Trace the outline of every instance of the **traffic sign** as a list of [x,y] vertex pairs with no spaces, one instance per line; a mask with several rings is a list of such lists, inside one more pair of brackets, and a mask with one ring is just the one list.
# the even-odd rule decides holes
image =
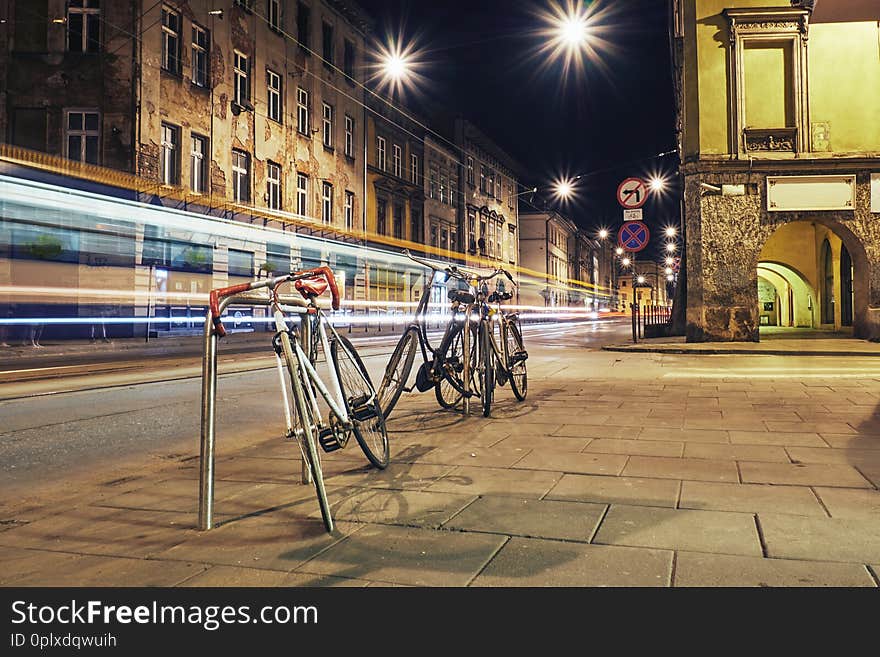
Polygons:
[[636,178],[626,178],[619,186],[617,192],[617,199],[621,206],[626,209],[636,209],[640,208],[646,203],[648,195],[648,187],[646,181]]
[[643,250],[648,244],[650,233],[648,227],[643,222],[631,221],[623,224],[618,234],[618,239],[620,247],[629,252],[638,252]]
[[623,211],[623,215],[624,221],[643,221],[643,210],[639,209],[627,209]]
[[679,257],[675,257],[673,261],[672,267],[673,271],[677,273],[680,271],[681,263],[681,258]]

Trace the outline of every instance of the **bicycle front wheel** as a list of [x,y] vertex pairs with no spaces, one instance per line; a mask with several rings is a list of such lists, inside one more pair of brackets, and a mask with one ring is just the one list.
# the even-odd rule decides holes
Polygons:
[[334,336],[331,345],[331,356],[338,378],[355,437],[371,464],[380,469],[386,468],[389,462],[390,451],[384,417],[376,394],[367,371],[351,342],[343,336]]
[[507,368],[510,374],[511,388],[518,401],[524,401],[528,391],[528,383],[526,363],[528,355],[525,349],[521,332],[518,322],[514,320],[508,323],[505,332],[505,338],[507,353]]
[[327,498],[319,456],[316,444],[314,430],[315,424],[311,407],[308,401],[302,380],[303,372],[294,354],[287,334],[281,334],[282,348],[290,379],[292,395],[294,401],[298,424],[301,434],[297,436],[303,451],[303,456],[306,461],[312,476],[312,480],[315,486],[323,521],[327,531],[332,532],[334,528],[329,502]]
[[484,417],[489,417],[493,400],[495,383],[494,361],[495,357],[492,334],[493,324],[487,321],[482,321],[480,328],[480,333],[481,367],[480,376],[482,411]]
[[410,328],[403,335],[397,345],[386,368],[384,376],[377,392],[380,407],[386,420],[390,415],[401,395],[410,376],[418,344],[417,328]]

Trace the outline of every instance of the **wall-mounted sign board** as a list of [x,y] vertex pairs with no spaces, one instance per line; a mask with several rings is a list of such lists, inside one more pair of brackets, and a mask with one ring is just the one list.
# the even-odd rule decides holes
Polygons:
[[871,174],[871,213],[880,213],[880,173]]
[[790,211],[827,210],[854,211],[856,201],[856,176],[851,174],[841,175],[796,176],[767,176],[767,208],[769,212]]

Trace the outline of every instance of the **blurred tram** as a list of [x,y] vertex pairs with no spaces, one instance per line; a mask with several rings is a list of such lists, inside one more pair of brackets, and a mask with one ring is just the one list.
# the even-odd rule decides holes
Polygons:
[[[18,341],[37,325],[44,339],[73,339],[191,335],[201,333],[209,290],[291,270],[328,265],[334,270],[345,300],[338,322],[400,321],[416,305],[426,271],[390,247],[377,248],[354,236],[333,239],[267,226],[244,210],[229,212],[206,208],[195,211],[165,206],[161,197],[80,182],[76,187],[51,176],[28,180],[0,169],[0,342]],[[262,308],[229,308],[231,330],[270,330]],[[585,287],[573,291],[573,298],[586,299],[570,311],[580,315],[610,306],[609,296]],[[441,279],[432,291],[432,304],[438,313],[444,312],[447,285]],[[521,289],[546,287],[547,281],[516,272]]]

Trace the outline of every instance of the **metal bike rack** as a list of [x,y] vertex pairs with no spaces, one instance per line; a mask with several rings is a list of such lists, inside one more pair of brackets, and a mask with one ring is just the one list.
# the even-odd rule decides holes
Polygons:
[[[206,314],[204,333],[203,352],[201,408],[200,464],[199,510],[198,530],[208,530],[214,527],[215,452],[216,444],[216,399],[218,370],[217,365],[217,345],[220,337],[215,330],[210,307]],[[238,294],[221,300],[219,307],[221,313],[230,305],[236,302],[253,306],[270,306],[272,302],[269,297],[258,297],[251,294]],[[310,483],[310,472],[304,458],[302,465],[302,483]],[[296,297],[283,295],[278,298],[283,303],[292,303]]]

